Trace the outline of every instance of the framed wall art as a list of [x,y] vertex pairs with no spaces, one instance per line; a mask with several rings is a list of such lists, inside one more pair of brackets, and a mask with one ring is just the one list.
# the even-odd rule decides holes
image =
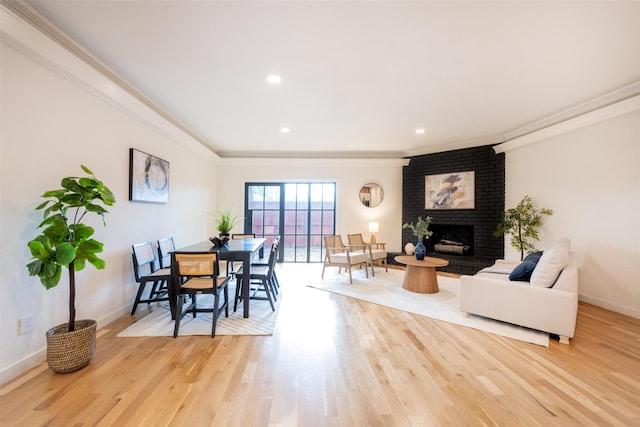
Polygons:
[[475,171],[466,171],[464,172],[449,173],[425,176],[425,209],[475,209]]
[[156,203],[167,203],[169,199],[169,188],[170,166],[169,162],[133,148],[130,148],[129,179],[129,200],[132,201]]

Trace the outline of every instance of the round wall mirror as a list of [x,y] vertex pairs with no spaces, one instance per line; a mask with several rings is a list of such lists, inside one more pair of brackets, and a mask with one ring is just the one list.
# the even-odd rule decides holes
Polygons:
[[370,208],[377,207],[382,202],[383,198],[383,191],[381,186],[377,184],[372,183],[368,183],[363,186],[360,190],[359,195],[360,200],[363,205]]

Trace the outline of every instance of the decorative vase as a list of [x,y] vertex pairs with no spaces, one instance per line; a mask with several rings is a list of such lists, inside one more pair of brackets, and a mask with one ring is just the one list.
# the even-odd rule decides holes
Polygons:
[[415,247],[413,243],[410,242],[405,245],[405,250],[406,254],[410,255],[414,254]]
[[96,328],[97,324],[95,320],[80,320],[75,322],[75,331],[69,332],[69,324],[67,323],[49,329],[46,334],[47,346],[47,360],[49,368],[56,373],[68,373],[76,371],[88,365],[95,353],[96,349]]
[[422,260],[425,258],[426,252],[426,248],[423,243],[423,237],[419,237],[418,239],[418,243],[415,247],[415,256],[417,260]]

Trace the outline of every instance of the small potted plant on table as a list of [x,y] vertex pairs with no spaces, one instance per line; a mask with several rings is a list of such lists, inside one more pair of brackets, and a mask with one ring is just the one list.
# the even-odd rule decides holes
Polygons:
[[434,233],[428,229],[428,228],[432,219],[431,217],[427,216],[423,218],[419,216],[416,223],[407,223],[403,224],[403,229],[408,228],[412,230],[414,236],[418,237],[418,243],[415,247],[414,252],[417,260],[423,260],[426,254],[426,247],[424,246],[423,239],[428,238]]

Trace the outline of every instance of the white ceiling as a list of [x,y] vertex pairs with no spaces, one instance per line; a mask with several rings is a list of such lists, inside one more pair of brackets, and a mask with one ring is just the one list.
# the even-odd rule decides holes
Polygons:
[[[28,3],[168,113],[221,157],[398,157],[500,142],[571,115],[574,107],[640,82],[640,2],[494,2],[306,1],[278,2],[37,0]],[[283,82],[276,87],[265,82],[268,74],[282,75]],[[279,131],[284,125],[292,130],[286,135]],[[414,133],[418,127],[427,130],[422,136]]]

